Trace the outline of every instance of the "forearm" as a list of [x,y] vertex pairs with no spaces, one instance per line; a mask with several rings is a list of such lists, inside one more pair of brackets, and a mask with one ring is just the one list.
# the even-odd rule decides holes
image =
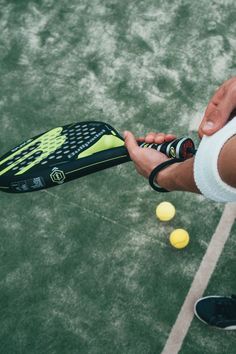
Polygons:
[[194,157],[185,161],[178,163],[172,165],[167,168],[160,171],[157,177],[157,183],[162,187],[170,191],[184,191],[201,194],[197,187],[194,180],[193,168],[194,164]]
[[[183,162],[174,164],[163,170],[158,174],[157,179],[157,183],[162,187],[170,191],[186,191],[200,194],[200,191],[198,189],[194,180],[194,175],[193,171],[194,163],[194,157]],[[235,136],[228,140],[222,149],[218,159],[218,169],[221,179],[227,184],[231,186],[236,188],[236,136]]]

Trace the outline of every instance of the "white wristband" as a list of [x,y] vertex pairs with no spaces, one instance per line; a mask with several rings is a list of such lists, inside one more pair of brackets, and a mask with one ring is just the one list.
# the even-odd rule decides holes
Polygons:
[[[194,176],[195,182],[198,188],[205,197],[218,202],[236,202],[236,189],[226,184],[221,178],[218,171],[217,163],[220,152],[224,145],[230,138],[236,134],[236,117],[229,122],[221,129],[217,132],[211,136],[204,136],[202,139],[196,154],[194,164]],[[232,166],[232,169],[236,170],[236,166]]]

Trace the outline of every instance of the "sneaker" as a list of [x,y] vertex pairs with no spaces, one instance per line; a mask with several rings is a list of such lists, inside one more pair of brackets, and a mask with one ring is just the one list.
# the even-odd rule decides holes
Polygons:
[[195,303],[194,310],[195,314],[198,318],[198,319],[207,324],[213,326],[226,330],[236,330],[236,296],[232,295],[231,297],[215,296],[209,296],[201,298]]

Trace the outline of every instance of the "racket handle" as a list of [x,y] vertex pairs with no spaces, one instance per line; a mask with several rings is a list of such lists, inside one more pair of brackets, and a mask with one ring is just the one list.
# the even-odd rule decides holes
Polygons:
[[139,143],[139,146],[143,148],[152,148],[165,154],[170,158],[177,158],[186,159],[190,158],[194,155],[196,151],[194,143],[191,138],[186,137],[182,137],[169,142],[165,142],[161,144],[148,144],[144,142],[143,143]]

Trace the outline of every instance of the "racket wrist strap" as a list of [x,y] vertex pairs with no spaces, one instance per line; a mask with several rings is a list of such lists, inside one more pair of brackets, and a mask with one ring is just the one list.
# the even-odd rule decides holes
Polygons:
[[149,183],[152,188],[156,191],[161,192],[170,192],[164,188],[163,188],[157,184],[156,179],[159,172],[171,165],[179,162],[183,162],[184,160],[185,159],[177,158],[172,158],[174,159],[170,159],[160,164],[156,167],[154,168],[149,177]]

